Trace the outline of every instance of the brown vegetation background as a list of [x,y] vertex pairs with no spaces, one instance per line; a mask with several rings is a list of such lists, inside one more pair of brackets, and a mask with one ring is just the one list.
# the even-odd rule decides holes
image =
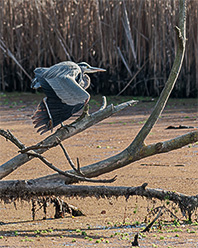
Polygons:
[[[170,0],[128,0],[123,1],[97,0],[56,0],[9,0],[0,2],[0,89],[26,91],[30,89],[30,80],[16,63],[19,63],[32,78],[34,68],[41,66],[48,66],[66,60],[71,60],[76,62],[85,61],[94,66],[99,66],[107,69],[107,73],[92,76],[91,93],[118,94],[134,76],[134,79],[122,94],[129,95],[149,95],[155,96],[159,95],[166,81],[172,66],[175,54],[176,34],[174,28],[178,23],[178,1]],[[198,89],[198,12],[198,0],[187,1],[187,44],[184,62],[179,79],[171,95],[177,97],[196,97]]]

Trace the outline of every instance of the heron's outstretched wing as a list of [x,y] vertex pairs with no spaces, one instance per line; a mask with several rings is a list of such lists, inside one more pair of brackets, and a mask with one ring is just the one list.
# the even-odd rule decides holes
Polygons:
[[[67,104],[70,105],[75,105],[79,103],[84,103],[88,100],[90,96],[88,92],[81,87],[73,78],[68,75],[66,75],[66,76],[62,73],[52,78],[46,77],[45,79],[54,91],[57,96],[59,97],[62,102]],[[42,82],[41,85],[43,88]]]

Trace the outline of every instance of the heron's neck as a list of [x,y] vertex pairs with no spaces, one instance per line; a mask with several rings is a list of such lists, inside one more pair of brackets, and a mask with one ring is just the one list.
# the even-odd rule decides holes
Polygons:
[[90,78],[87,74],[83,74],[82,76],[83,82],[83,88],[87,89],[90,85]]

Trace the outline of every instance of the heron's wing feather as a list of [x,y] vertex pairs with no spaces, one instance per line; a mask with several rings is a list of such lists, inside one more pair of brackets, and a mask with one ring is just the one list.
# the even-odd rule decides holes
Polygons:
[[36,77],[49,78],[53,78],[59,76],[60,74],[69,75],[71,74],[76,75],[81,71],[78,65],[73,62],[67,61],[66,62],[62,62],[54,65],[48,68],[44,67],[39,67],[34,70],[35,75]]
[[88,92],[85,90],[71,77],[62,73],[61,73],[55,77],[46,77],[45,79],[52,88],[56,94],[61,100],[62,102],[67,104],[70,105],[75,105],[80,103],[84,103],[90,97]]

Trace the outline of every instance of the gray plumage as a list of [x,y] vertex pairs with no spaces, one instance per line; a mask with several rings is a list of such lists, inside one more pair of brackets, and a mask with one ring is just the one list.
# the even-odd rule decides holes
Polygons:
[[105,71],[104,69],[93,67],[84,62],[77,64],[70,61],[66,61],[52,66],[48,68],[36,68],[34,71],[35,77],[32,81],[31,87],[35,89],[41,87],[46,95],[47,97],[38,105],[37,110],[34,114],[32,118],[34,119],[35,128],[40,127],[37,132],[43,133],[53,129],[56,126],[72,116],[73,114],[77,112],[89,101],[90,95],[85,89],[89,87],[90,83],[90,78],[84,73],[93,73],[99,71]]

